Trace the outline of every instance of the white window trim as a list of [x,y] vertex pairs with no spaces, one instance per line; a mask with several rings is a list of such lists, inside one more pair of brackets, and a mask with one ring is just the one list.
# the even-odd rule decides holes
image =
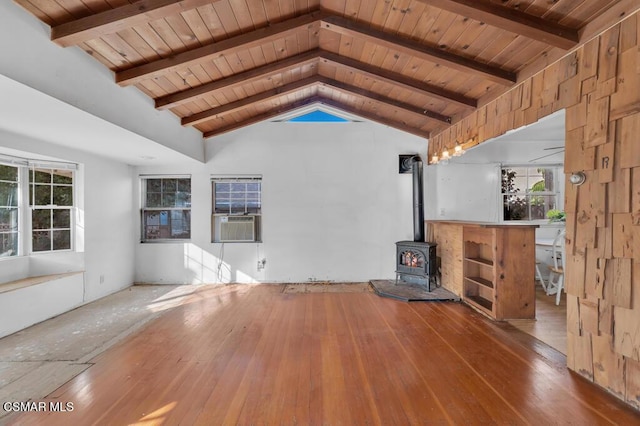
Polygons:
[[[192,211],[192,204],[188,207],[146,207],[146,188],[145,181],[149,179],[188,179],[192,182],[192,175],[188,174],[139,174],[139,181],[140,205],[140,243],[146,244],[169,243],[183,243],[192,240],[192,232],[191,223],[189,224],[190,234],[190,238],[169,238],[145,239],[144,230],[144,215],[145,211],[156,211],[173,210],[182,211],[187,210]],[[191,185],[190,195],[192,196],[193,192]]]
[[[78,205],[78,175],[79,165],[73,162],[55,161],[32,159],[4,154],[0,154],[0,164],[18,168],[18,251],[16,255],[0,258],[0,260],[8,260],[28,256],[44,256],[59,253],[77,252],[76,241],[76,220]],[[29,174],[33,168],[72,170],[72,191],[73,205],[65,208],[70,208],[70,248],[57,250],[33,251],[32,220],[32,213],[33,207],[29,198],[29,188],[31,184]]]
[[[251,174],[243,175],[210,175],[210,181],[211,221],[211,242],[215,244],[223,244],[230,243],[235,244],[258,243],[263,243],[262,221],[263,211],[262,201],[263,189],[263,176]],[[260,182],[260,213],[235,214],[227,213],[215,213],[215,191],[214,187],[216,182],[240,182],[242,181],[255,181]],[[215,231],[217,219],[226,216],[252,216],[257,218],[256,227],[256,234],[253,241],[220,241],[215,238],[219,235]]]
[[[506,168],[551,168],[555,169],[554,176],[556,186],[559,190],[555,192],[536,192],[536,195],[555,195],[558,207],[563,207],[559,210],[564,210],[564,195],[561,189],[561,175],[564,165],[561,163],[537,163],[533,164],[529,163],[524,164],[520,163],[500,163],[497,170],[498,176],[498,184],[500,185],[498,189],[498,197],[497,202],[500,222],[508,224],[508,223],[517,224],[529,224],[540,225],[549,223],[549,219],[519,220],[505,220],[504,216],[503,201],[503,196],[504,194],[501,189],[502,175],[502,170]],[[532,192],[522,192],[521,195],[530,195]]]

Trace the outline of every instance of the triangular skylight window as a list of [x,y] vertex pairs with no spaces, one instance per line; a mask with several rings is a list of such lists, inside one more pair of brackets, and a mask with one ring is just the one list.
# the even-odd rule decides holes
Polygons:
[[350,120],[344,118],[336,115],[325,112],[321,110],[316,110],[300,115],[287,120],[289,122],[350,122]]

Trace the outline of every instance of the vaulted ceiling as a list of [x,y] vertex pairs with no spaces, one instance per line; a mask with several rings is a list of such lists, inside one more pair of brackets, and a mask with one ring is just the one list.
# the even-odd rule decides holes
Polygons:
[[114,84],[136,87],[155,100],[155,108],[172,111],[187,126],[194,126],[207,138],[274,117],[317,101],[359,116],[424,137],[440,131],[477,108],[483,102],[508,90],[522,77],[542,68],[547,62],[578,45],[589,33],[584,30],[621,0],[207,0],[13,0],[51,27],[51,41],[66,47],[77,46],[114,72]]

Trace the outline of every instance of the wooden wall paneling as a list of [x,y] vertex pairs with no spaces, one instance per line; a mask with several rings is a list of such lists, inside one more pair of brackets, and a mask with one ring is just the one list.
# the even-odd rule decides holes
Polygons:
[[633,258],[633,226],[631,220],[631,215],[627,213],[617,213],[613,215],[613,254],[614,258]]
[[610,260],[612,264],[612,273],[610,278],[610,282],[612,285],[612,298],[610,302],[614,305],[620,307],[631,309],[632,299],[632,259],[619,258],[615,258]]
[[616,93],[612,95],[611,106],[611,118],[616,119],[624,117],[628,115],[640,112],[640,100],[637,95],[640,90],[640,52],[638,48],[625,50],[619,57],[618,79],[618,89]]
[[587,177],[585,183],[578,188],[578,202],[576,214],[576,230],[575,243],[577,247],[582,247],[595,248],[596,234],[596,215],[593,206],[592,192],[596,190],[600,184],[594,181],[595,172],[585,172]]
[[580,299],[576,296],[567,292],[566,298],[567,308],[567,331],[576,335],[581,335],[580,320]]
[[595,299],[603,299],[603,290],[606,277],[606,269],[607,259],[601,259],[597,250],[593,249],[588,249],[586,252],[586,270],[589,273],[585,273],[585,284],[584,284],[586,296]]
[[[598,172],[598,182],[602,184],[613,182],[614,176],[614,170],[615,166],[614,162],[615,154],[615,144],[613,141],[614,137],[609,136],[610,142],[604,144],[597,147],[596,154],[597,152],[597,160],[596,165]],[[610,128],[610,135],[612,130],[615,131],[615,126],[611,125]],[[602,190],[606,190],[609,186],[603,186]]]
[[593,299],[589,298],[581,298],[580,301],[580,328],[584,336],[584,332],[594,335],[598,335],[598,299],[596,298]]
[[587,107],[587,124],[585,130],[585,139],[588,146],[592,147],[606,143],[608,135],[609,115],[609,97],[598,99],[594,93],[588,94]]
[[568,332],[567,341],[567,364],[570,369],[578,372],[585,377],[593,381],[593,356],[591,341],[591,334],[585,333],[580,336]]
[[[631,169],[631,186],[632,190],[631,199],[631,204],[632,224],[637,227],[640,226],[640,166],[635,168]],[[640,253],[640,238],[634,240],[634,244],[638,251],[634,250],[635,253]]]
[[598,254],[599,258],[606,259],[612,259],[613,257],[612,240],[613,236],[612,219],[612,214],[606,214],[604,219],[605,223],[605,226],[597,228],[596,233],[596,250]]
[[594,374],[594,379],[598,384],[614,394],[619,398],[624,399],[625,393],[625,361],[624,357],[612,351],[613,343],[612,335],[592,335]]
[[561,82],[558,87],[557,102],[556,109],[561,109],[578,105],[581,100],[581,82],[579,76],[575,76]]
[[548,68],[543,71],[543,88],[541,92],[541,106],[543,107],[551,104],[558,99],[558,85],[561,80],[559,75],[565,70],[561,70],[563,63],[559,62]]
[[614,344],[615,352],[640,362],[640,321],[638,321],[638,310],[622,308],[616,306],[614,309],[614,322],[615,326],[614,335]]
[[640,409],[640,362],[637,361],[630,358],[625,358],[625,382],[626,394],[625,398],[626,402],[638,409]]
[[618,24],[611,28],[599,37],[600,41],[598,63],[598,81],[603,82],[616,77],[617,72],[618,52],[619,51],[618,47],[620,31],[620,25]]
[[570,106],[566,109],[565,121],[566,131],[568,132],[573,131],[579,128],[586,126],[587,120],[587,96],[581,96],[580,102]]
[[[603,294],[603,298],[599,303],[598,326],[598,334],[613,335],[614,331],[613,326],[613,306],[612,302],[613,296],[613,284],[611,279],[607,278],[604,283]],[[605,276],[610,278],[613,274],[613,262],[607,261]],[[613,342],[612,344],[611,351],[613,351]]]
[[621,151],[619,167],[624,168],[640,167],[640,113],[625,117],[619,120],[620,126],[620,139],[619,148]]
[[457,265],[452,268],[444,268],[442,271],[442,286],[456,294],[461,295],[463,291],[462,283],[463,243],[462,231],[463,227],[455,225],[439,224],[430,224],[429,227],[434,229],[434,240],[437,244],[436,248],[438,255],[441,259],[442,264],[451,265]]

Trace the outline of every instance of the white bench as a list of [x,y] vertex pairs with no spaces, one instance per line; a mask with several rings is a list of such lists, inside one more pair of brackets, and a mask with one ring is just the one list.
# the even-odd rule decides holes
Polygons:
[[0,284],[0,338],[8,335],[77,307],[83,303],[84,279],[84,271],[72,272],[31,277]]

